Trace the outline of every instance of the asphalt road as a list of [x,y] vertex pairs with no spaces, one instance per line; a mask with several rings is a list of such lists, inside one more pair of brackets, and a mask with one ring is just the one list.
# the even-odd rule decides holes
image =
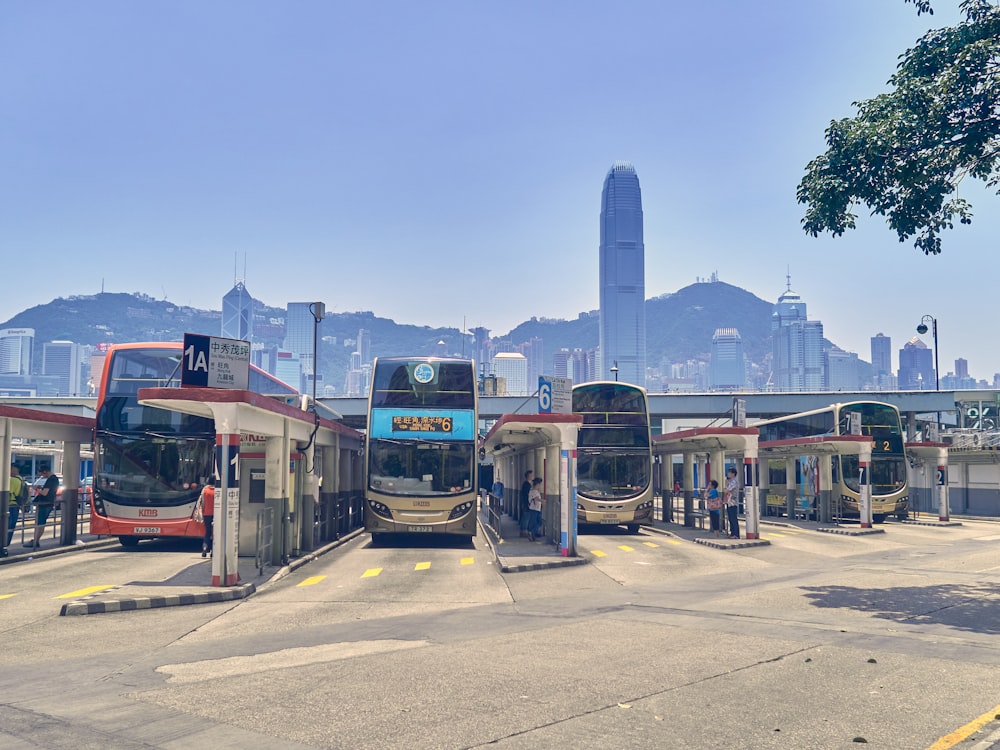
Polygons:
[[614,533],[581,536],[579,547],[589,565],[501,575],[482,535],[470,546],[421,539],[422,546],[375,546],[363,535],[275,581],[243,601],[76,617],[58,617],[62,597],[133,580],[160,581],[201,560],[195,547],[145,544],[137,554],[115,546],[0,567],[0,622],[6,646],[0,656],[0,748],[38,748],[545,748],[893,748],[984,748],[1000,723],[990,719],[1000,705],[1000,525],[969,521],[951,528],[887,524],[885,534],[856,537],[764,526],[772,545],[722,551],[668,535]]

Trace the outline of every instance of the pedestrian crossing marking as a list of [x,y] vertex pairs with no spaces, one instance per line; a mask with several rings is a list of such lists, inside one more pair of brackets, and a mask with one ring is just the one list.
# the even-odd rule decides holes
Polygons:
[[296,586],[298,587],[302,587],[314,585],[320,582],[327,577],[324,575],[315,575],[317,576],[312,576],[305,579]]
[[618,548],[626,552],[633,552],[634,550],[633,548],[627,545],[619,545]]
[[381,568],[373,568],[365,571],[365,573],[361,576],[362,578],[375,577],[381,573],[383,569]]
[[470,565],[474,563],[474,558],[472,557],[468,557],[464,558],[461,558],[460,563],[462,565]]
[[602,551],[598,550],[592,550],[591,553],[596,557],[605,557],[606,555],[607,554]]
[[431,562],[420,562],[415,565],[414,570],[417,571],[426,570],[431,567]]
[[645,544],[643,545],[653,548],[657,548],[659,545],[655,543],[647,541],[642,543]]
[[55,597],[57,599],[76,599],[115,587],[112,585],[100,585],[98,586],[93,586],[71,592]]

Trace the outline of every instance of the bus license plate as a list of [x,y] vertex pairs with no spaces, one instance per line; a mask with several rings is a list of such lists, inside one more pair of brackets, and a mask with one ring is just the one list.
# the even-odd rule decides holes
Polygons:
[[601,519],[601,523],[606,524],[619,524],[620,520],[617,514],[605,514]]
[[407,532],[430,532],[432,527],[427,526],[407,526]]
[[134,527],[133,534],[158,534],[161,532],[161,528],[157,527]]

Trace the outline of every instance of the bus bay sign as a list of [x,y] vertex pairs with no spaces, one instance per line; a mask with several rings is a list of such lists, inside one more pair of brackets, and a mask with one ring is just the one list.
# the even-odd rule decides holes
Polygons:
[[248,390],[249,377],[250,343],[244,341],[185,333],[182,360],[181,386],[238,389]]
[[538,413],[568,414],[572,413],[572,379],[548,376],[539,376],[538,403]]

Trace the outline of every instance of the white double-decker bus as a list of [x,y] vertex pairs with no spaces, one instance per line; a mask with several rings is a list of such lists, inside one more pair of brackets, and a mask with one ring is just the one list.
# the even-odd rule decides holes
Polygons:
[[634,534],[641,525],[652,521],[653,500],[651,443],[647,395],[644,388],[621,382],[594,382],[575,385],[572,390],[572,411],[584,418],[577,437],[577,508],[579,524],[626,525]]

